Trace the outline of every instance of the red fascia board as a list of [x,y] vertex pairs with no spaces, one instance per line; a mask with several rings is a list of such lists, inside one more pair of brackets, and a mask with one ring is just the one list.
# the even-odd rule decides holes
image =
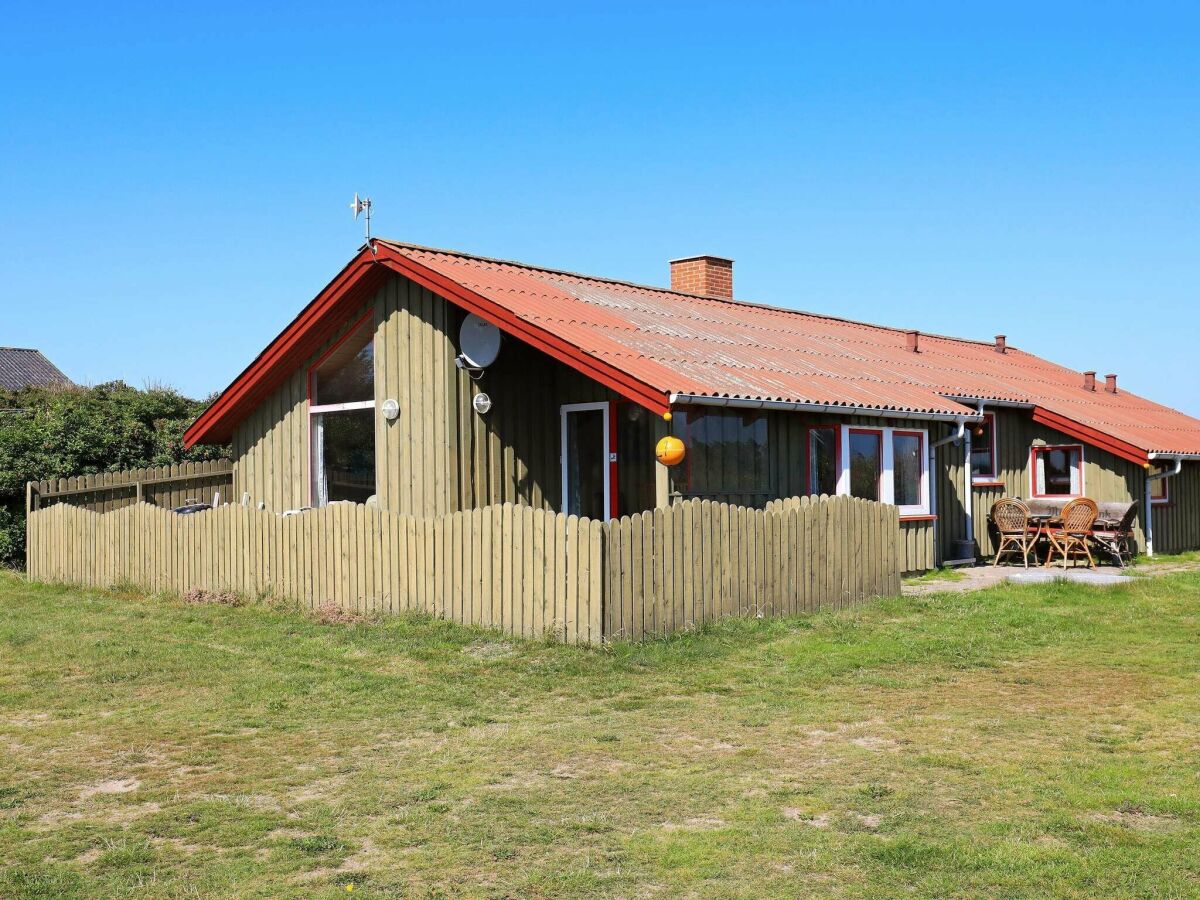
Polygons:
[[1032,414],[1033,421],[1049,426],[1065,434],[1111,453],[1121,458],[1139,465],[1144,465],[1149,462],[1147,451],[1041,407],[1035,407]]
[[250,413],[277,384],[270,376],[283,369],[290,373],[326,338],[344,323],[338,312],[349,314],[354,303],[382,283],[384,271],[394,271],[477,314],[500,328],[659,415],[669,410],[669,396],[594,358],[549,332],[523,320],[497,304],[377,243],[378,256],[365,247],[238,377],[184,433],[185,449],[202,442],[215,443],[230,439],[235,423]]
[[184,433],[184,447],[189,448],[200,442],[215,443],[228,440],[237,421],[256,407],[258,402],[277,385],[269,380],[271,373],[300,364],[310,351],[344,323],[330,314],[340,307],[351,305],[380,282],[382,271],[374,267],[372,254],[364,249],[337,275],[195,421]]
[[582,350],[548,331],[522,319],[500,305],[440,274],[383,245],[378,245],[380,251],[379,260],[382,264],[497,326],[503,331],[540,350],[653,412],[661,415],[670,410],[669,395],[642,382],[613,366],[586,354]]

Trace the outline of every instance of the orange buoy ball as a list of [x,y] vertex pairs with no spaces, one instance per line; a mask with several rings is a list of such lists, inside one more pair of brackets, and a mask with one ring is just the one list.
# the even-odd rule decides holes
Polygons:
[[666,436],[659,440],[655,449],[657,461],[666,466],[673,466],[679,463],[684,459],[686,452],[684,442],[675,436]]

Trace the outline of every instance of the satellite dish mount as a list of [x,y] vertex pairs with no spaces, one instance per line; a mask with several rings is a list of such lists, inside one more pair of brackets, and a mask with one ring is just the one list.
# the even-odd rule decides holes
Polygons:
[[360,198],[356,191],[350,207],[353,212],[355,220],[359,219],[360,214],[364,214],[365,228],[365,240],[374,253],[374,245],[372,244],[371,233],[372,199],[366,197]]
[[455,361],[457,366],[467,372],[473,378],[477,380],[486,368],[494,362],[499,353],[502,339],[501,331],[493,324],[474,314],[468,314],[460,327],[459,344],[460,352]]

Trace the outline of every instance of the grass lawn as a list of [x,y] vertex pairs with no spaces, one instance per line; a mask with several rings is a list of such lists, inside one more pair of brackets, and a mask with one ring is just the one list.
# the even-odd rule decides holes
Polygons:
[[668,641],[591,650],[517,642],[427,619],[397,619],[374,625],[326,625],[285,609],[191,605],[173,599],[27,585],[16,575],[0,575],[0,897],[347,896],[507,896],[748,897],[813,895],[1060,896],[1191,896],[1200,892],[1200,575],[1184,572],[1105,591],[1057,584],[905,598],[849,612],[776,622],[738,621]]

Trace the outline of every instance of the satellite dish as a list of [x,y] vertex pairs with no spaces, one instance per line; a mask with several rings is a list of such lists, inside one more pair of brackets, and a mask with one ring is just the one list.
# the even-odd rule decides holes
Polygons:
[[459,344],[461,355],[467,367],[474,369],[483,369],[492,364],[497,357],[500,349],[502,337],[500,330],[494,325],[474,314],[469,314],[465,319],[460,329],[460,339]]

